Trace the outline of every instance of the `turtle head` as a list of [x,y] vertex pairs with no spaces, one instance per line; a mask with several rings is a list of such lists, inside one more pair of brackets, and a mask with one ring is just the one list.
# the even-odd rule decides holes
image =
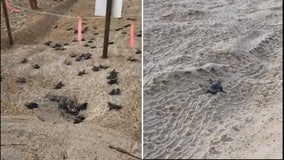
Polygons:
[[218,85],[219,83],[221,86],[221,80],[218,80],[216,81]]

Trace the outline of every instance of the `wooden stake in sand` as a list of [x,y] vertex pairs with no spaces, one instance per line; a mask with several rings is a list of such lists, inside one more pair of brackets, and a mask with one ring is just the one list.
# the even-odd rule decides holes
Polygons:
[[10,46],[14,45],[13,44],[12,36],[10,27],[8,15],[7,8],[5,0],[1,0],[4,13],[5,20],[6,24],[7,30],[9,41]]
[[114,149],[120,152],[128,155],[135,158],[140,159],[141,159],[141,158],[134,155],[124,149],[121,148],[117,146],[109,145],[109,148]]
[[108,51],[109,35],[110,24],[111,18],[112,2],[112,0],[107,0],[106,11],[105,27],[104,40],[104,45],[102,58],[106,58],[108,57],[107,55]]

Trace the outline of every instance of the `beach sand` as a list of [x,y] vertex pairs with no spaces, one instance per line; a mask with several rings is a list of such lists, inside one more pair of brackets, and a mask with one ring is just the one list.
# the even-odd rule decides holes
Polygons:
[[[39,0],[38,5],[41,9],[37,11],[70,16],[66,17],[41,14],[36,11],[30,11],[28,1],[9,0],[9,4],[23,11],[19,13],[9,12],[10,23],[13,34],[14,46],[9,47],[4,18],[1,15],[1,155],[1,159],[75,159],[136,159],[141,156],[141,79],[141,55],[136,53],[129,46],[129,24],[134,21],[135,27],[135,35],[138,35],[141,30],[141,0],[132,1],[124,0],[122,19],[112,18],[111,23],[109,41],[114,43],[109,46],[108,60],[102,58],[105,17],[94,17],[95,1],[89,0],[80,1],[76,0],[51,1]],[[76,124],[61,115],[56,103],[52,102],[44,97],[48,94],[52,94],[77,97],[79,103],[88,102],[88,109],[82,113],[87,117],[82,123]],[[88,27],[83,36],[82,47],[77,42],[77,33],[73,32],[77,28],[78,16],[82,16],[83,28]],[[114,68],[118,73],[118,80],[119,84],[109,85],[106,78]],[[73,54],[79,55],[83,53],[91,53],[92,59],[77,61],[68,55]],[[121,110],[117,111],[113,110],[109,111],[107,101],[123,106]],[[34,101],[40,104],[38,108],[30,110],[23,104]],[[96,65],[105,65],[110,67],[95,73],[91,68]],[[131,156],[110,148],[109,145],[120,147],[133,155]],[[56,50],[52,47],[55,43],[66,44],[65,50]],[[117,88],[121,89],[121,95],[112,96],[108,94],[111,90]],[[141,37],[135,36],[135,48],[141,50]],[[16,83],[17,77],[25,77],[27,82],[23,84]],[[61,81],[65,86],[61,89],[53,89],[54,85]],[[77,77],[77,71],[84,68],[87,74]],[[31,65],[35,63],[39,64],[41,69],[33,69]],[[137,62],[126,61],[129,56],[136,58]],[[21,65],[20,60],[27,58],[27,63]],[[63,64],[67,58],[71,65]],[[48,41],[52,41],[50,46],[44,45]],[[123,29],[117,31],[118,27]]]
[[[201,0],[197,1],[193,0],[170,1],[162,0],[153,1],[144,0],[144,50],[143,54],[144,62],[144,77],[143,142],[143,158],[191,158],[195,159],[238,158],[259,158],[263,159],[274,158],[282,159],[282,69],[282,24],[282,2],[277,0],[221,0],[213,1]],[[209,79],[221,80],[225,93],[220,92],[215,95],[206,93],[209,83]]]

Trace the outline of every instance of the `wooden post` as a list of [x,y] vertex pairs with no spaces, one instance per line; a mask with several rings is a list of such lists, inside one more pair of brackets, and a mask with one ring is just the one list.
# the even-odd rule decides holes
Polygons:
[[12,36],[9,22],[8,14],[6,5],[5,0],[1,0],[4,13],[5,20],[8,34],[9,42],[10,46],[14,45],[13,44]]
[[112,4],[112,0],[107,0],[106,11],[105,27],[104,40],[104,45],[102,58],[106,58],[108,57],[107,55],[108,51],[109,35],[110,26],[111,16]]

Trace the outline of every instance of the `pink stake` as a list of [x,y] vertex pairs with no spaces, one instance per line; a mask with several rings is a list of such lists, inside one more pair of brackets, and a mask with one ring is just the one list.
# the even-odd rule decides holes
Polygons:
[[5,2],[8,9],[17,13],[22,12],[19,10],[14,8],[7,2]]
[[81,45],[82,39],[82,22],[81,17],[79,17],[78,24],[78,39],[79,45]]
[[132,48],[133,50],[134,46],[134,24],[132,21],[130,29],[130,48]]

